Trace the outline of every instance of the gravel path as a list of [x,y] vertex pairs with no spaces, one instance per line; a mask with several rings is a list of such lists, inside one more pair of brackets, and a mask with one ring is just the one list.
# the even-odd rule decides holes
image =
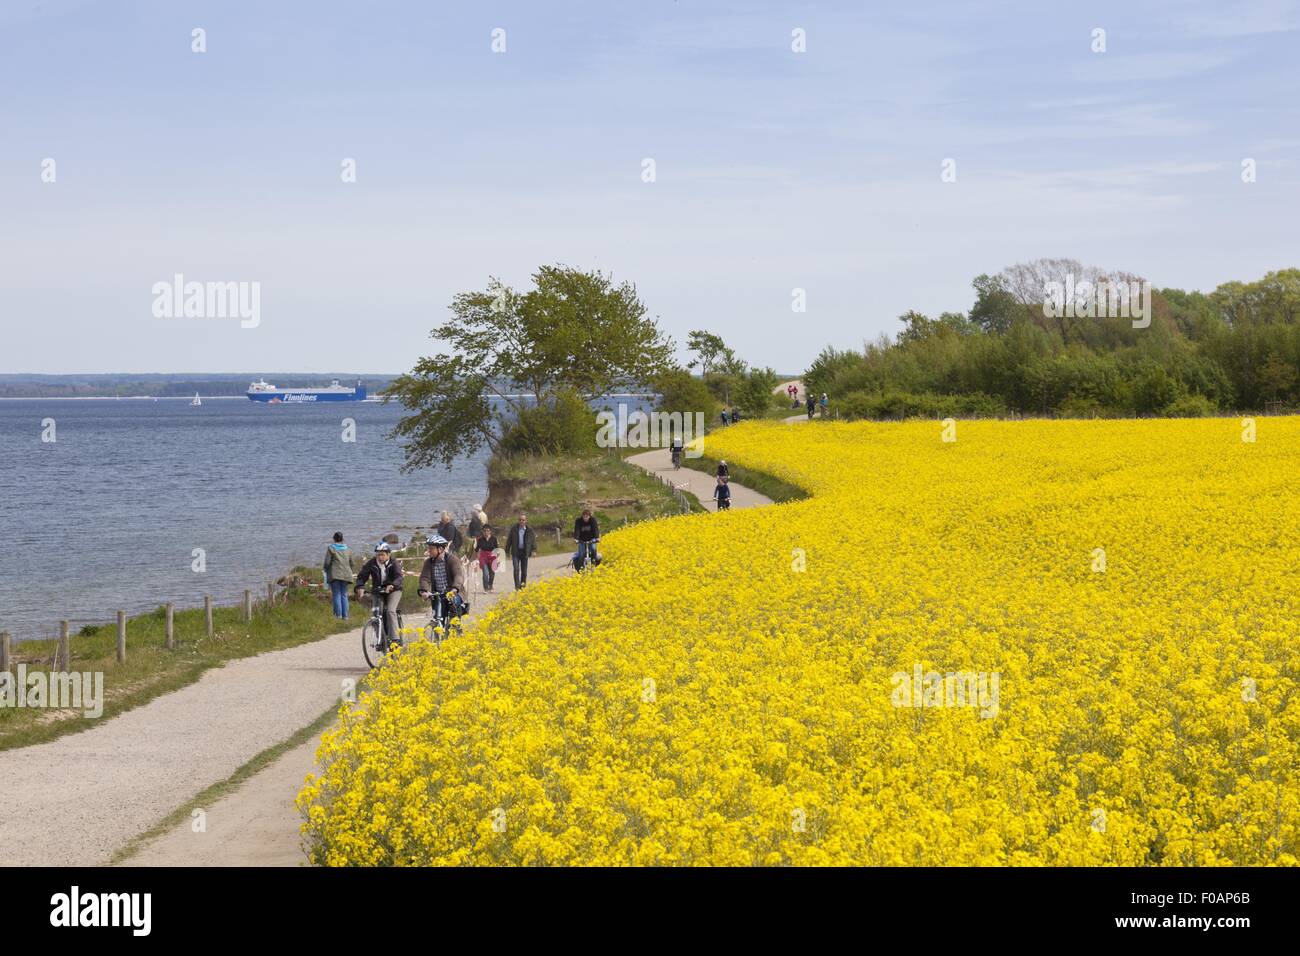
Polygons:
[[[211,785],[226,779],[251,758],[288,738],[340,700],[344,679],[359,679],[367,672],[357,629],[291,648],[236,660],[208,671],[196,682],[83,731],[43,744],[0,752],[0,779],[4,780],[4,812],[0,814],[0,865],[99,865],[130,840]],[[223,819],[223,808],[208,809],[208,834],[192,834],[188,820],[180,829],[190,838],[187,845],[220,832],[230,821]],[[539,576],[565,565],[568,555],[535,557],[529,569]],[[507,566],[503,591],[473,596],[476,615],[512,589]],[[259,853],[249,829],[239,829],[250,855]],[[201,862],[187,857],[166,862]]]
[[[674,470],[671,461],[671,454],[666,448],[630,456],[627,461],[667,480],[676,487],[681,488],[695,495],[707,508],[716,509],[712,496],[716,481],[713,476],[685,467]],[[743,486],[729,481],[732,494],[731,505],[733,509],[760,506],[773,503],[771,499]]]
[[[365,675],[358,630],[300,646],[236,661],[206,673],[199,681],[84,732],[36,746],[0,753],[0,779],[5,779],[5,813],[0,816],[0,865],[99,865],[121,847],[212,784],[225,780],[256,754],[289,738],[339,699],[343,680]],[[306,775],[314,769],[318,738],[291,749],[205,809],[205,832],[195,834],[188,819],[155,839],[125,861],[126,865],[305,865],[299,838],[299,816],[292,803]],[[667,449],[632,456],[628,460],[711,503],[714,478],[687,468],[673,471]],[[535,579],[566,572],[568,554],[534,557],[529,570]],[[473,598],[475,616],[512,591],[508,562],[493,594],[477,593]],[[733,483],[733,508],[768,505],[769,499]]]
[[250,758],[312,722],[340,695],[343,680],[365,674],[358,630],[296,647],[233,661],[207,672],[195,683],[90,728],[44,744],[0,752],[0,779],[5,780],[4,813],[0,815],[0,865],[101,865],[120,846],[208,786],[226,778]]

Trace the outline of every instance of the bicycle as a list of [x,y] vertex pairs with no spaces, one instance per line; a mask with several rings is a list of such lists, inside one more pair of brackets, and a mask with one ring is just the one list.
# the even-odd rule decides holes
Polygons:
[[368,665],[373,669],[381,665],[394,646],[405,646],[401,633],[404,628],[403,616],[400,609],[395,612],[398,634],[389,636],[385,635],[386,627],[385,609],[387,596],[384,592],[372,589],[370,593],[372,605],[371,619],[364,625],[362,635],[363,653]]
[[460,620],[461,614],[451,614],[452,607],[451,602],[444,594],[430,594],[431,612],[431,618],[427,630],[428,637],[438,646],[446,639],[454,635],[460,637],[463,632]]
[[679,470],[681,466],[682,450],[680,447],[672,446],[670,456],[672,465],[675,470]]
[[588,541],[577,541],[578,547],[577,552],[570,562],[576,573],[580,574],[590,570],[599,563],[597,548],[598,538]]

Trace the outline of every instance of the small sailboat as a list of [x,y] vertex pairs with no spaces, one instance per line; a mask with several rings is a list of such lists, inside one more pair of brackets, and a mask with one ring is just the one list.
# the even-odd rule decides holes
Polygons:
[[202,403],[198,392],[197,391],[194,397],[190,404],[192,406],[201,406]]

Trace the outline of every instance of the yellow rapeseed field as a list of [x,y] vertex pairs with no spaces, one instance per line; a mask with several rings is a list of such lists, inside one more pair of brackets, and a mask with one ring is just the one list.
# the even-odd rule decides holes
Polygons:
[[960,422],[945,442],[941,423],[743,424],[708,437],[708,453],[776,475],[811,492],[809,500],[761,509],[656,520],[606,536],[607,562],[593,574],[544,582],[500,606],[461,640],[412,648],[384,668],[321,747],[322,771],[299,796],[314,861],[326,864],[475,864],[1294,865],[1300,855],[1300,515],[1300,418],[1259,418],[1254,442],[1239,420]]

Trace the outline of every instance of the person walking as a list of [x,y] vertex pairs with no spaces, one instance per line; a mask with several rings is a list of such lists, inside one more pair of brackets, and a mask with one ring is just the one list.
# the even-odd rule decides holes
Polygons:
[[448,550],[453,554],[459,554],[463,543],[463,536],[448,511],[442,511],[441,520],[434,533],[443,537],[448,541]]
[[536,539],[533,529],[528,526],[526,514],[521,513],[517,522],[509,531],[505,552],[511,559],[515,590],[526,588],[528,562],[530,557],[536,554]]
[[819,404],[820,406],[821,416],[823,419],[826,417],[828,409],[828,395],[824,391],[821,395]]
[[328,545],[323,565],[324,577],[331,591],[333,612],[336,618],[345,619],[349,618],[349,606],[348,597],[349,585],[356,579],[352,569],[350,549],[344,542],[342,532],[334,532],[332,544]]
[[728,413],[727,409],[724,407],[721,412],[721,417],[722,425],[725,426],[729,424],[729,420]]
[[499,545],[490,525],[484,524],[474,546],[477,552],[481,571],[484,590],[489,593],[493,591],[495,574],[496,554]]
[[481,536],[484,523],[486,519],[482,516],[481,505],[476,503],[472,506],[471,513],[467,526],[466,535],[471,541],[475,541]]

